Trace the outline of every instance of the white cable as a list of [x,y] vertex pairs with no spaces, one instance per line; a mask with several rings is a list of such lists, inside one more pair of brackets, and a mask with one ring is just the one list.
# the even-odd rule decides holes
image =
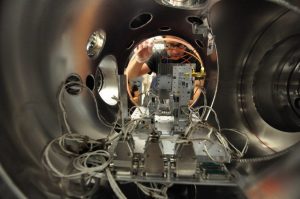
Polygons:
[[[79,171],[71,174],[65,174],[57,169],[52,163],[49,156],[49,151],[52,146],[55,142],[60,140],[64,138],[66,135],[64,135],[51,141],[46,147],[43,154],[44,159],[44,165],[52,171],[53,175],[57,177],[66,178],[77,178],[84,174],[90,174],[97,171],[101,171],[107,167],[112,160],[111,156],[110,155],[107,151],[99,150],[91,152],[83,153],[85,154],[80,155],[73,160],[73,165],[76,170],[78,170]],[[87,166],[87,161],[91,156],[95,156],[97,155],[101,157],[107,157],[108,159],[107,161],[100,166],[89,168]],[[78,135],[79,138],[82,135]]]
[[54,176],[62,178],[77,178],[81,176],[81,175],[85,173],[84,172],[80,172],[69,174],[65,174],[57,170],[52,163],[49,157],[49,151],[52,145],[56,140],[57,142],[57,139],[55,139],[51,141],[46,147],[44,151],[44,152],[43,156],[45,161],[44,164],[46,164],[47,168],[48,168],[52,171]]
[[[207,135],[207,138],[197,138],[200,140],[209,141],[212,143],[214,143],[210,138],[213,133],[219,141],[225,152],[228,150],[231,151],[228,145],[228,144],[227,140],[214,128],[207,125],[209,124],[204,124],[200,122],[194,123],[194,124],[191,122],[187,129],[185,133],[185,137],[190,137],[191,135],[194,131],[194,129],[203,128],[207,128],[209,131]],[[204,145],[204,150],[207,155],[213,162],[222,163],[224,163],[219,161],[218,161],[213,158],[208,151],[206,145]],[[177,143],[184,143],[189,141],[193,141],[195,139],[187,139],[185,140],[178,140]],[[213,110],[212,110],[215,115],[215,118],[219,128],[220,128],[219,121],[216,112]],[[201,108],[206,108],[206,106],[203,106],[198,108],[198,112]],[[191,111],[191,112],[195,112],[192,108]],[[209,106],[208,108],[210,108]]]
[[108,138],[107,142],[105,143],[109,144],[113,143],[117,138],[120,138],[121,134],[122,133],[115,133],[115,134]]
[[67,85],[69,85],[73,82],[68,83],[63,85],[62,86],[59,93],[58,99],[60,108],[63,115],[63,120],[68,133],[71,133],[71,130],[67,120],[67,114],[65,110],[65,108],[62,101],[63,101],[62,97]]
[[245,134],[235,129],[226,128],[222,128],[224,129],[221,129],[221,131],[229,131],[237,133],[245,137],[245,143],[243,148],[242,151],[241,151],[234,146],[227,138],[225,138],[226,140],[229,144],[237,153],[237,155],[239,158],[244,156],[247,151],[249,142],[249,137]]
[[[108,166],[112,160],[112,158],[110,154],[106,151],[102,150],[98,150],[90,152],[85,153],[73,159],[73,166],[78,172],[70,174],[65,174],[60,171],[56,168],[54,166],[51,161],[49,157],[49,151],[52,146],[54,142],[64,139],[67,135],[64,135],[51,141],[46,147],[43,155],[45,162],[44,161],[45,166],[51,170],[53,175],[57,177],[64,178],[69,178],[73,179],[75,178],[79,178],[84,174],[88,174],[91,176],[97,174],[95,173],[103,172],[105,169],[107,176],[107,178],[114,192],[115,192],[119,199],[126,199],[125,195],[122,193],[114,179],[108,167]],[[81,135],[75,135],[79,137],[74,137],[73,140],[78,142],[77,138],[81,141],[83,141],[79,139],[82,138]],[[72,136],[68,134],[67,136]],[[104,159],[107,158],[107,160]]]
[[76,156],[81,155],[72,151],[71,151],[65,147],[67,141],[77,144],[85,144],[89,151],[92,151],[94,147],[99,146],[97,145],[102,145],[102,143],[96,140],[90,138],[84,135],[71,133],[72,134],[67,134],[64,134],[58,138],[57,137],[58,144],[61,150],[65,153],[69,155]]
[[139,106],[133,106],[129,109],[129,113],[135,108],[137,108],[141,114],[144,114],[140,108]]
[[63,96],[65,92],[67,87],[70,86],[79,86],[87,90],[91,95],[93,99],[94,103],[96,107],[96,114],[99,121],[100,121],[106,126],[111,128],[112,126],[107,124],[108,122],[103,118],[99,112],[98,105],[96,98],[94,94],[88,87],[83,84],[79,82],[70,82],[63,84],[59,93],[58,99],[60,108],[63,114],[63,118],[65,126],[66,126],[68,134],[69,133],[71,133],[71,130],[67,120],[67,114],[64,106],[62,102],[63,102]]
[[125,130],[123,139],[125,140],[128,135],[129,133],[129,135],[135,130],[137,126],[141,121],[146,120],[143,118],[139,118],[137,119],[133,119],[126,124],[125,127],[126,127]]
[[135,182],[135,183],[140,190],[146,195],[157,199],[168,199],[167,192],[168,189],[171,185],[172,187],[172,184],[168,184],[161,187],[163,188],[160,189],[147,187],[141,184],[142,183]]
[[[117,114],[117,117],[108,135],[107,134],[107,139],[109,139],[109,138],[116,128],[116,126],[118,123],[118,121],[120,117],[121,111],[120,106]],[[122,130],[123,126],[122,128],[122,125],[120,129]]]
[[[207,101],[206,92],[205,88],[201,88],[201,93],[202,93],[204,97],[204,101],[203,106],[207,106]],[[206,112],[206,109],[204,109],[200,117],[200,119],[201,121],[204,116]]]
[[[205,120],[207,120],[210,114],[211,110],[213,110],[212,108],[214,104],[215,99],[218,91],[219,79],[219,66],[218,55],[216,46],[215,42],[215,40],[213,44],[215,49],[217,60],[216,59],[217,65],[217,72],[216,85],[214,95],[210,106],[209,106],[210,108],[205,118]],[[211,35],[213,35],[212,31],[209,27],[209,29],[211,33]]]
[[113,177],[109,168],[106,168],[106,175],[111,187],[116,195],[119,199],[126,199],[126,197],[121,190]]
[[[85,153],[77,157],[73,160],[73,164],[74,168],[80,171],[87,173],[101,172],[111,163],[112,159],[111,155],[106,151],[102,150],[95,150],[97,151],[89,152]],[[88,163],[90,163],[90,161],[93,163],[97,163],[96,166],[90,167],[92,166],[88,166]],[[108,158],[108,160],[104,161],[105,160],[104,157]],[[95,158],[95,160],[91,160],[89,159]],[[97,159],[98,156],[98,161]]]
[[[204,143],[203,147],[204,145],[204,150],[208,157],[214,162],[223,164],[224,162],[216,160],[217,159],[214,159],[208,151],[206,146]],[[226,150],[225,148],[224,150]]]
[[[221,131],[220,124],[217,114],[214,109],[209,106],[201,106],[196,108],[199,110],[205,108],[207,108],[213,112],[214,113],[216,124],[217,122],[218,132],[220,132]],[[207,118],[206,119],[207,121]]]

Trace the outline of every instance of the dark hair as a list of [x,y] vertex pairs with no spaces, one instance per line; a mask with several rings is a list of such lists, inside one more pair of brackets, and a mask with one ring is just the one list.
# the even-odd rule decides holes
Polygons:
[[134,92],[139,90],[137,85],[134,84],[131,89],[131,95],[134,96]]

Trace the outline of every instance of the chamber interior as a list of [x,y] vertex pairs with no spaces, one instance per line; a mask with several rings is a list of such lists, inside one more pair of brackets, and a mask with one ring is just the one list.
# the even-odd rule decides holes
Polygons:
[[[196,8],[186,7],[190,1],[182,1],[180,5],[169,2],[131,0],[126,2],[88,0],[83,2],[75,1],[54,2],[49,0],[40,2],[3,1],[1,8],[1,61],[0,86],[2,93],[0,101],[1,105],[1,169],[2,179],[14,195],[35,198],[57,198],[62,193],[61,184],[79,188],[85,182],[89,191],[93,191],[93,185],[102,184],[101,193],[108,198],[113,194],[106,184],[93,179],[84,179],[70,183],[57,180],[53,183],[49,181],[48,175],[42,166],[41,158],[47,144],[52,140],[71,130],[75,133],[100,140],[108,136],[117,117],[119,108],[115,100],[122,97],[120,88],[124,88],[118,77],[123,74],[134,47],[143,40],[159,35],[171,35],[182,38],[194,48],[203,60],[207,76],[204,85],[207,92],[207,103],[213,105],[222,127],[237,129],[245,133],[249,138],[249,148],[246,157],[253,158],[277,153],[288,149],[299,141],[299,103],[298,61],[299,5],[289,0],[280,5],[265,1],[246,2],[242,1],[198,1]],[[272,182],[278,182],[284,177],[291,182],[297,182],[298,173],[294,172],[298,163],[295,153],[287,153],[284,159],[276,159],[255,164],[250,161],[233,167],[242,181],[237,184],[249,198],[255,198],[255,189],[267,195],[273,191],[263,191],[272,174]],[[209,187],[198,186],[194,188],[175,185],[170,192],[175,196],[180,188],[189,191],[181,197],[192,197],[195,190],[207,191],[207,195],[213,194]],[[232,133],[224,132],[230,141],[241,149],[243,145],[243,136],[239,137]],[[69,87],[69,92],[63,89],[67,79],[74,74],[77,83]],[[296,189],[278,189],[278,192],[297,198]],[[57,156],[56,165],[66,165],[68,161],[63,157]],[[215,187],[224,195],[236,192],[230,188],[226,189]],[[127,194],[135,194],[136,186],[124,185],[129,190]],[[181,149],[182,153],[190,150],[188,146]],[[62,101],[59,100],[59,92],[63,90]],[[253,182],[257,183],[256,189],[249,185]],[[208,37],[207,26],[213,34]],[[215,125],[211,116],[207,120]],[[64,125],[66,119],[70,127]]]

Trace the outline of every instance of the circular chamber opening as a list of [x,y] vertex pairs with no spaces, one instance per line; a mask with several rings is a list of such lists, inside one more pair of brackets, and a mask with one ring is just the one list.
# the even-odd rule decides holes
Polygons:
[[143,27],[149,23],[152,19],[153,18],[152,14],[148,13],[143,13],[133,18],[130,23],[130,28],[135,30]]
[[197,45],[198,46],[202,49],[204,48],[204,44],[203,40],[196,39],[195,42]]
[[160,31],[164,32],[171,31],[171,28],[167,26],[162,26],[164,27],[159,28],[159,32]]
[[[133,105],[140,106],[148,106],[150,104],[158,103],[158,99],[167,103],[175,103],[184,104],[190,106],[195,105],[199,98],[203,98],[204,84],[206,73],[203,64],[203,62],[198,52],[186,41],[180,38],[173,36],[164,35],[151,38],[145,40],[136,46],[145,46],[143,51],[147,54],[145,58],[143,52],[139,58],[145,63],[148,68],[138,73],[130,69],[125,68],[125,73],[128,78],[127,93]],[[134,64],[138,55],[139,51],[134,49],[128,65]],[[147,73],[148,69],[152,72]]]
[[87,76],[86,81],[86,86],[91,90],[93,90],[95,85],[95,79],[93,75],[91,74]]
[[87,49],[87,54],[90,58],[94,59],[98,57],[103,48],[105,44],[106,39],[106,35],[104,31],[102,30],[98,30],[100,31],[95,31],[89,38],[87,44],[86,51]]
[[97,79],[98,83],[97,82],[98,88],[98,93],[105,103],[112,106],[117,104],[117,100],[119,97],[118,85],[117,66],[116,60],[114,56],[110,55],[108,55],[102,59],[99,65],[98,70],[101,71],[97,73],[98,77]]
[[132,48],[135,42],[134,40],[129,43],[128,44],[126,48],[128,50]]
[[253,87],[255,105],[259,114],[264,120],[267,123],[271,126],[282,131],[291,132],[299,132],[300,128],[300,124],[299,95],[298,91],[299,85],[300,74],[298,70],[300,66],[300,50],[298,46],[300,45],[299,35],[297,35],[281,41],[280,41],[267,52],[260,62],[259,68],[256,72]]
[[68,94],[75,95],[79,95],[82,90],[82,82],[81,78],[78,74],[72,73],[74,74],[70,74],[65,81],[65,88]]

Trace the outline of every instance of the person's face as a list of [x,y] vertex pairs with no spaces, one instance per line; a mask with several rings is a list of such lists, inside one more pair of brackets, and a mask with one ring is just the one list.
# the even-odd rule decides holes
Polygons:
[[184,55],[186,48],[183,44],[177,42],[169,41],[167,42],[166,43],[166,51],[168,55],[171,59],[177,60],[181,58]]
[[139,95],[139,91],[134,91],[133,95],[134,93],[134,97],[138,97]]

